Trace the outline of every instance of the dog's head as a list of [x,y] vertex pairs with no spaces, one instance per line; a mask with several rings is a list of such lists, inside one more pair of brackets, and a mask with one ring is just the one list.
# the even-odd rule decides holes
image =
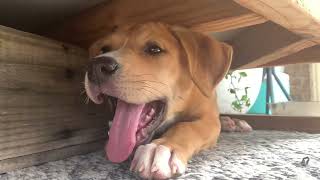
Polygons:
[[98,104],[102,103],[105,96],[111,96],[117,98],[117,106],[112,126],[110,130],[109,139],[106,149],[109,159],[115,162],[120,162],[126,160],[136,146],[149,140],[152,136],[156,129],[163,125],[167,119],[167,113],[175,104],[177,97],[190,98],[190,91],[197,91],[204,96],[208,97],[212,96],[213,90],[216,85],[225,75],[231,63],[232,48],[207,36],[180,27],[172,26],[160,23],[148,23],[130,26],[116,30],[113,34],[94,43],[90,49],[90,54],[91,60],[85,78],[85,87],[87,94],[92,101]]

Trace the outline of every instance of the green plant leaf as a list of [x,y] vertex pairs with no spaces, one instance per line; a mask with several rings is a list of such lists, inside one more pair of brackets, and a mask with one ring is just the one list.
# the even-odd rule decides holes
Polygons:
[[240,77],[247,77],[247,73],[245,72],[239,72]]
[[232,106],[234,110],[241,112],[242,110],[242,104],[238,101],[236,100],[232,102]]
[[245,103],[246,106],[249,107],[251,105],[250,98],[248,98]]
[[247,90],[251,87],[245,87],[245,93],[247,96],[248,92]]
[[237,92],[233,89],[229,89],[229,91],[231,94],[235,94]]
[[248,96],[247,95],[243,95],[241,98],[241,101],[247,101],[248,100]]

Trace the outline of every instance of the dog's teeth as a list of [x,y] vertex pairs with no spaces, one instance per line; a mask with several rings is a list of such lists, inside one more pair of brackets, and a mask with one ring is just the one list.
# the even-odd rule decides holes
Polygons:
[[155,111],[154,107],[153,109],[152,107],[148,114],[150,116],[154,115]]
[[137,134],[136,139],[138,142],[140,140],[140,136],[141,135]]
[[149,121],[151,118],[151,116],[150,115],[146,115],[145,118],[145,120]]
[[146,129],[142,129],[141,132],[142,136],[146,136],[147,134]]
[[151,172],[155,172],[158,171],[158,167],[154,165],[151,170]]
[[144,165],[142,165],[139,169],[138,171],[141,172],[144,170]]

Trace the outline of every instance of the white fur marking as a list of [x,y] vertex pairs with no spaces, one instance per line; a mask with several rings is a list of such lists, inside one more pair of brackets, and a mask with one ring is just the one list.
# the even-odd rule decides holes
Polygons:
[[176,174],[180,174],[184,173],[186,168],[185,166],[175,153],[171,151],[168,147],[161,145],[157,145],[152,143],[145,145],[140,145],[135,153],[134,158],[132,161],[130,169],[132,171],[139,174],[143,178],[152,179],[150,178],[162,179],[166,179],[171,177]]

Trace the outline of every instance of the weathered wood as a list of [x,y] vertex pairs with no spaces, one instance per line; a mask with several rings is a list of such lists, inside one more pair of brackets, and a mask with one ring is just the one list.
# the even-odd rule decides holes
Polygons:
[[253,129],[258,130],[277,130],[296,131],[314,133],[320,133],[320,117],[302,116],[292,116],[260,115],[251,115],[223,114],[223,116],[227,116],[240,119],[245,120],[251,125]]
[[[104,117],[95,115],[90,117],[91,116],[86,116],[85,118],[79,115],[68,115],[70,116],[65,116],[50,118],[44,118],[25,121],[7,121],[3,122],[0,126],[0,138],[3,134],[7,135],[7,133],[9,133],[13,131],[15,132],[19,130],[19,129],[24,130],[28,129],[29,130],[40,127],[44,129],[48,126],[58,124],[62,125],[60,124],[68,125],[68,123],[72,123],[79,124],[79,126],[90,128],[88,126],[92,127],[93,126],[100,122],[100,119]],[[89,122],[87,118],[91,118]],[[72,125],[75,126],[77,125]]]
[[95,40],[110,33],[115,27],[130,23],[137,23],[149,21],[160,21],[168,23],[181,25],[192,28],[196,30],[206,32],[221,31],[248,26],[265,22],[265,19],[240,6],[231,0],[174,0],[163,0],[159,1],[155,0],[138,0],[134,1],[128,0],[117,0],[109,3],[98,5],[97,7],[90,9],[75,17],[65,22],[61,25],[55,25],[50,29],[43,30],[44,34],[59,40],[75,44],[84,47],[88,47]]
[[76,95],[76,94],[80,95],[80,88],[84,89],[83,84],[78,83],[82,81],[81,70],[77,69],[67,69],[59,67],[54,67],[38,65],[14,64],[8,64],[4,62],[0,64],[0,89],[7,89],[11,91],[15,91],[16,90],[21,91],[28,90],[33,92],[42,93],[42,92],[49,93],[58,93]]
[[36,107],[27,108],[29,107],[9,108],[7,108],[1,111],[0,112],[0,123],[10,122],[12,123],[16,122],[39,121],[47,121],[45,120],[52,121],[49,119],[55,118],[59,118],[71,116],[72,117],[76,117],[81,116],[79,117],[83,118],[83,116],[91,116],[95,117],[103,111],[107,111],[106,107],[104,106],[94,106],[94,110],[92,105],[66,105],[62,106],[52,106],[49,108],[44,106]]
[[275,61],[270,62],[263,65],[264,66],[276,66],[289,64],[304,63],[320,63],[320,45],[316,45],[316,46],[311,47],[290,55],[280,58]]
[[[97,149],[85,147],[88,143],[105,140],[107,136],[107,127],[110,114],[107,107],[103,106],[99,107],[90,103],[86,106],[84,95],[80,95],[83,90],[83,80],[84,68],[88,59],[86,51],[76,47],[27,33],[16,31],[12,29],[0,26],[0,172],[17,167],[32,165],[50,160],[60,159],[69,155],[85,152]],[[44,157],[43,154],[49,154],[51,157]],[[38,155],[41,160],[36,160]],[[96,143],[93,143],[95,147],[98,147]],[[58,151],[61,154],[53,154]]]
[[70,157],[76,155],[84,154],[98,150],[102,150],[104,145],[104,140],[99,140],[101,141],[95,141],[77,145],[70,146],[58,149],[51,150],[38,153],[12,158],[0,161],[0,173],[4,173],[15,169],[27,167],[29,166],[41,164],[50,161],[58,160]]
[[236,29],[255,25],[264,23],[268,20],[264,18],[255,14],[244,14],[246,15],[241,15],[233,17],[221,19],[221,20],[210,21],[210,22],[193,25],[190,28],[191,30],[200,32],[204,33],[221,32]]
[[255,1],[249,0],[233,0],[242,6],[243,6],[251,10],[284,27],[289,30],[309,39],[317,39],[316,41],[320,44],[320,13],[319,9],[320,5],[320,1],[316,0],[253,0]]
[[[75,105],[81,103],[80,96],[78,95],[64,95],[45,93],[38,93],[28,92],[28,90],[14,91],[5,90],[5,91],[0,89],[0,107],[11,108],[12,107],[33,107],[48,106],[46,107],[52,106],[71,105]],[[5,109],[1,108],[0,111],[5,111]]]
[[60,67],[72,69],[76,68],[80,68],[84,66],[87,61],[88,57],[87,52],[81,49],[71,45],[63,43],[39,36],[24,32],[14,30],[14,29],[2,26],[0,26],[0,63],[16,64],[39,65],[54,67]]
[[[104,108],[100,108],[100,107],[95,110],[90,110],[94,107],[90,106],[86,107],[85,108],[81,106],[69,108],[68,106],[60,106],[62,107],[56,106],[43,106],[42,108],[44,107],[48,109],[48,112],[42,112],[38,113],[37,108],[39,107],[34,107],[30,108],[26,107],[12,108],[2,108],[5,110],[2,112],[8,113],[7,109],[13,109],[18,111],[22,109],[26,109],[29,111],[24,113],[12,114],[0,115],[0,122],[4,124],[13,123],[23,123],[43,121],[56,122],[51,120],[53,119],[68,118],[75,118],[79,119],[79,121],[85,120],[88,118],[93,119],[97,118],[101,118],[101,116],[106,116],[105,114],[109,114],[109,110]],[[101,112],[105,112],[106,113],[101,113]],[[5,125],[0,125],[3,126]]]
[[[50,150],[57,149],[73,145],[81,144],[93,141],[98,140],[106,139],[106,132],[104,129],[99,131],[97,130],[92,131],[88,130],[85,130],[79,133],[74,133],[74,136],[65,135],[57,135],[55,138],[54,136],[50,137],[45,137],[41,138],[31,139],[30,140],[25,142],[21,142],[21,145],[18,144],[14,142],[10,143],[12,144],[6,143],[6,147],[0,148],[0,160],[16,157]],[[68,132],[68,133],[72,134],[73,132],[72,131]]]
[[[284,57],[302,50],[316,45],[314,41],[307,40],[271,22],[270,22],[259,25],[257,25],[239,33],[230,43],[234,46],[234,59],[232,65],[232,69],[243,69],[261,67],[266,64],[277,60]],[[289,64],[290,59],[285,63]]]
[[320,117],[320,102],[311,101],[307,102],[300,102],[294,101],[291,101],[287,102],[283,102],[273,103],[269,105],[270,109],[271,109],[272,115],[277,115],[296,116],[305,116]]

